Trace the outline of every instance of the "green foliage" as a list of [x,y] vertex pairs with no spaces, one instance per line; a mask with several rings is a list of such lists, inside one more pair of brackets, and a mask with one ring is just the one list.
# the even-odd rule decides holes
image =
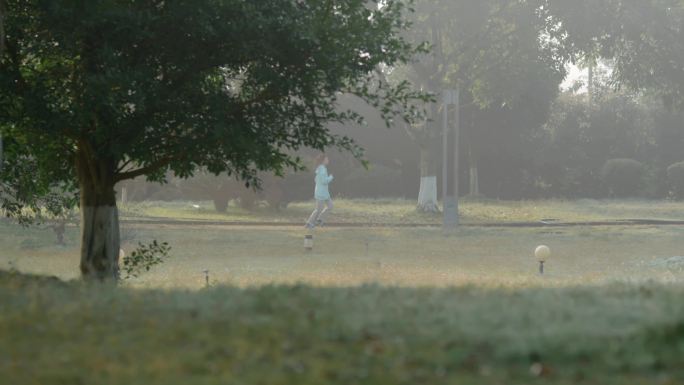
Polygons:
[[73,214],[73,209],[78,203],[78,196],[75,192],[72,184],[52,181],[50,176],[46,174],[46,170],[40,168],[39,162],[25,151],[25,147],[12,138],[2,138],[3,155],[0,159],[0,208],[9,217],[13,218],[23,225],[41,224],[51,220],[68,220]]
[[[660,153],[660,143],[656,138],[653,116],[654,111],[649,104],[652,99],[626,92],[617,92],[609,90],[605,83],[596,84],[597,91],[592,103],[588,103],[586,96],[564,93],[553,105],[549,119],[540,135],[532,142],[529,152],[537,154],[533,171],[546,186],[547,196],[575,198],[576,197],[589,197],[596,198],[607,197],[600,171],[608,159],[625,158],[637,159],[645,164],[649,169],[656,170],[660,168],[656,154]],[[658,194],[659,186],[651,186],[662,178],[653,175],[649,189],[654,196]]]
[[673,194],[675,198],[680,200],[684,199],[684,162],[681,162],[670,165],[667,169],[667,178]]
[[336,146],[361,154],[349,138],[331,135],[325,127],[326,122],[355,120],[358,116],[352,111],[336,111],[335,104],[340,91],[352,93],[380,109],[388,121],[414,99],[424,98],[403,85],[394,86],[374,80],[373,71],[380,65],[392,65],[407,61],[415,50],[398,35],[407,25],[402,16],[408,11],[403,1],[384,1],[382,7],[370,8],[360,1],[343,1],[334,7],[327,1],[294,2],[275,0],[246,3],[238,0],[194,3],[165,2],[155,6],[142,1],[123,4],[113,0],[94,1],[83,4],[65,1],[49,2],[37,1],[8,1],[8,50],[0,62],[0,124],[5,135],[26,145],[41,169],[56,171],[50,177],[72,181],[76,176],[72,161],[80,155],[107,168],[101,177],[115,182],[143,175],[152,180],[162,180],[167,169],[182,177],[191,176],[199,165],[214,173],[226,172],[252,183],[257,182],[256,170],[272,170],[281,174],[286,167],[301,168],[299,160],[285,151],[306,146],[320,149]]
[[122,261],[123,265],[122,269],[125,274],[124,279],[128,279],[135,278],[148,271],[154,266],[162,263],[169,257],[170,247],[167,242],[159,243],[155,239],[153,242],[147,245],[140,243],[138,244],[138,248],[124,257]]
[[78,197],[73,188],[66,184],[51,182],[45,178],[34,158],[24,154],[17,156],[17,152],[21,152],[19,144],[12,140],[3,140],[3,150],[8,156],[0,157],[0,208],[6,215],[24,226],[35,225],[44,225],[52,228],[56,236],[58,245],[65,245],[64,237],[66,225],[78,222],[75,209],[78,203]]
[[[414,42],[429,41],[433,51],[410,63],[404,75],[415,83],[439,95],[445,89],[460,89],[461,154],[465,154],[462,164],[464,169],[478,168],[483,192],[504,198],[519,197],[523,189],[517,181],[525,179],[520,171],[530,162],[526,147],[533,132],[543,124],[561,83],[566,74],[564,66],[569,57],[559,40],[548,39],[548,15],[542,1],[504,2],[493,0],[478,1],[460,0],[423,0],[415,2],[414,27],[408,36]],[[428,164],[442,130],[442,107],[440,101],[431,108],[430,119],[421,124],[408,127],[412,137],[419,143]]]
[[645,169],[642,163],[632,159],[610,159],[604,165],[601,170],[601,176],[608,187],[612,195],[616,197],[636,197],[642,184],[645,172]]
[[558,0],[547,0],[545,9],[556,23],[552,23],[551,35],[569,49],[577,62],[587,55],[612,59],[614,72],[612,78],[613,84],[631,87],[637,90],[651,90],[657,93],[669,107],[680,108],[684,107],[684,68],[680,64],[684,58],[684,3],[680,0],[578,0],[574,1]]
[[414,28],[410,30],[410,38],[416,42],[428,41],[434,49],[418,62],[412,62],[409,76],[432,91],[438,93],[443,89],[461,87],[463,105],[472,103],[482,109],[492,106],[513,105],[521,102],[523,97],[537,98],[542,103],[544,98],[529,91],[535,88],[538,92],[555,94],[556,86],[561,82],[564,75],[562,49],[555,40],[540,45],[539,39],[546,33],[545,14],[539,10],[540,1],[517,2],[450,0],[422,0],[416,2],[416,8]]
[[[530,156],[543,139],[538,128],[546,120],[550,102],[555,99],[567,62],[578,64],[607,60],[614,70],[597,93],[607,94],[619,88],[635,90],[642,95],[647,91],[663,100],[668,108],[684,106],[684,68],[680,64],[684,59],[684,4],[679,0],[620,1],[614,0],[547,0],[518,2],[450,0],[425,0],[416,2],[415,27],[410,31],[409,38],[432,43],[433,51],[402,71],[401,75],[436,93],[443,89],[460,87],[462,99],[461,127],[463,132],[461,152],[469,154],[462,164],[480,167],[481,191],[492,196],[507,198],[530,197],[538,185],[551,186],[552,196],[601,196],[596,170],[609,158],[628,157],[643,160],[654,138],[648,138],[650,128],[640,110],[639,102],[621,92],[611,100],[604,100],[598,111],[585,110],[587,117],[576,128],[577,140],[567,140],[570,150],[551,144],[539,162],[544,174],[540,179]],[[440,115],[436,106],[432,112],[432,122],[411,126],[412,136],[426,149],[440,132]],[[572,152],[569,167],[560,155],[558,165],[543,163],[555,154]],[[662,194],[662,182],[653,189],[653,194]],[[599,134],[591,133],[597,125],[601,126]],[[664,169],[670,162],[655,166]],[[609,137],[620,140],[609,143]],[[602,148],[603,156],[599,155],[597,148]],[[663,172],[657,175],[664,182]]]

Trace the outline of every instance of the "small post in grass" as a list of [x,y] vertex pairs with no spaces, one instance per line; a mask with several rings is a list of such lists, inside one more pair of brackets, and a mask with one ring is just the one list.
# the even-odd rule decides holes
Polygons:
[[209,287],[209,270],[203,270],[203,271],[205,275],[205,287]]
[[541,245],[536,248],[534,253],[536,258],[539,262],[539,271],[540,275],[544,275],[544,265],[546,261],[550,256],[551,255],[551,251],[549,247],[545,245]]
[[311,252],[313,249],[314,243],[312,234],[306,234],[304,238],[304,247],[306,251]]

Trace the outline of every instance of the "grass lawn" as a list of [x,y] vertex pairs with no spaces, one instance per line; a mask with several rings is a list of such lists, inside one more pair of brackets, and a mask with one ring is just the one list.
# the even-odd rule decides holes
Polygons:
[[[0,384],[514,384],[684,384],[684,256],[684,227],[462,228],[448,233],[438,228],[324,228],[316,230],[314,252],[303,251],[304,228],[281,226],[259,227],[185,226],[153,224],[123,226],[124,247],[129,253],[138,242],[169,241],[172,256],[162,265],[115,290],[59,282],[26,274],[53,275],[66,280],[78,278],[77,228],[68,228],[66,247],[54,246],[54,236],[49,230],[25,229],[0,221],[0,270],[15,269],[16,273],[0,272]],[[505,217],[511,220],[553,218],[568,220],[639,218],[677,219],[678,203],[610,202],[469,203],[463,206],[465,214],[470,206],[482,221]],[[409,202],[340,201],[335,215],[357,222],[367,213],[384,212],[385,220],[405,221],[401,210],[413,216]],[[141,207],[138,214],[162,210],[159,216],[182,217],[188,203]],[[538,244],[548,244],[553,251],[543,278],[531,253]],[[297,204],[282,215],[263,210],[248,218],[296,215]],[[211,287],[204,288],[204,269],[210,270]],[[310,205],[301,203],[300,212],[306,214]]]
[[[482,223],[539,221],[543,219],[554,219],[565,222],[637,219],[684,220],[684,202],[627,200],[611,201],[592,200],[566,201],[551,200],[547,201],[484,201],[462,200],[460,208],[463,223]],[[126,204],[122,208],[122,218],[153,219],[165,218],[222,221],[256,222],[260,221],[283,222],[303,222],[308,216],[313,208],[313,202],[297,202],[290,204],[285,210],[275,211],[261,205],[254,210],[248,211],[231,204],[227,213],[216,213],[211,202],[143,202]],[[329,220],[339,223],[363,223],[436,224],[441,223],[441,216],[416,213],[414,201],[391,199],[384,200],[336,199],[334,213]]]
[[[372,283],[410,287],[433,286],[439,287],[471,285],[482,287],[558,287],[578,285],[598,285],[615,282],[646,282],[679,283],[684,277],[684,258],[670,260],[674,257],[684,256],[684,227],[676,226],[653,227],[491,228],[464,228],[446,233],[439,228],[324,228],[314,231],[314,252],[306,252],[303,248],[304,229],[299,227],[242,227],[149,225],[125,225],[122,232],[126,238],[122,246],[129,253],[141,242],[147,243],[155,239],[169,242],[172,248],[169,260],[140,278],[126,283],[134,287],[157,288],[201,288],[204,284],[204,269],[209,270],[212,283],[243,287],[268,284],[304,284],[316,286],[353,286]],[[69,228],[66,247],[55,246],[52,234],[48,230],[25,229],[5,224],[0,226],[2,245],[0,252],[0,267],[13,267],[25,273],[56,275],[65,280],[78,277],[78,258],[77,229]],[[539,244],[548,244],[554,253],[546,265],[546,276],[539,277],[532,250]]]

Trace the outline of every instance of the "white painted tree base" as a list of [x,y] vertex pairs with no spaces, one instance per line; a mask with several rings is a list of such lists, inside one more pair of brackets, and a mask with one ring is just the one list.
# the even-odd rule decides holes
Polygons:
[[427,177],[421,177],[420,187],[418,201],[417,209],[422,212],[436,213],[440,211],[439,209],[437,197],[437,176],[429,176]]

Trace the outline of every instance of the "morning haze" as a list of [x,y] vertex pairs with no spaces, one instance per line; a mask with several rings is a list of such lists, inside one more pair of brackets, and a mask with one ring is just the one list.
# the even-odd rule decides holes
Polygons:
[[140,0],[0,0],[0,384],[592,384],[684,384],[684,134],[684,0],[220,0],[174,1]]

